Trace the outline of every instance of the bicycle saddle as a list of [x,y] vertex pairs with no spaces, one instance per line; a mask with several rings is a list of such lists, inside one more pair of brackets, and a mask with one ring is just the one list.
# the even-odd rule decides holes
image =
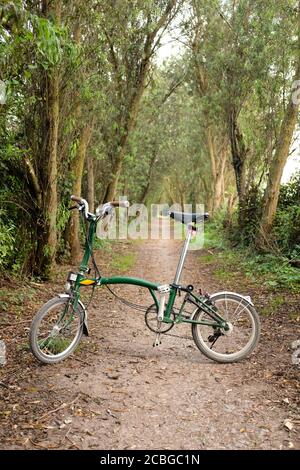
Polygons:
[[178,221],[185,224],[194,223],[200,223],[209,218],[209,214],[207,213],[190,213],[186,212],[172,211],[173,212],[169,212],[170,217],[177,221]]

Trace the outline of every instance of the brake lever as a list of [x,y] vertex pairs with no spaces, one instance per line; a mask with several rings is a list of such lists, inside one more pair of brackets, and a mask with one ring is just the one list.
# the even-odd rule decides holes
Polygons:
[[113,208],[109,208],[105,210],[103,214],[104,216],[108,216],[109,215],[113,212]]
[[104,218],[112,213],[114,209],[112,206],[107,206],[104,210],[102,214],[103,219]]
[[71,210],[79,208],[78,207],[78,205],[74,205],[76,206],[73,206],[67,209],[70,210],[71,212]]

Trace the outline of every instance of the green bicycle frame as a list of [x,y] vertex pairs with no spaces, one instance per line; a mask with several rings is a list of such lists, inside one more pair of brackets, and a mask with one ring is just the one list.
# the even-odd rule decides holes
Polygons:
[[[198,296],[182,287],[176,283],[170,285],[169,295],[164,314],[163,322],[168,323],[193,323],[211,326],[214,328],[222,328],[227,329],[227,322],[221,317],[213,306],[209,305],[208,298],[202,295]],[[158,296],[160,284],[145,280],[140,278],[119,276],[94,278],[85,276],[89,270],[88,265],[92,252],[97,223],[97,217],[91,216],[89,220],[89,225],[83,258],[76,279],[74,286],[72,290],[73,294],[73,305],[76,309],[80,296],[80,290],[81,286],[86,285],[100,286],[118,284],[134,285],[148,289],[158,310],[160,302]],[[186,318],[183,314],[186,303],[192,303],[197,308],[205,312],[212,320],[202,320],[196,321],[191,318]],[[178,281],[181,273],[191,235],[191,230],[189,227],[188,232],[188,236],[182,251],[175,279],[175,281]],[[175,320],[171,318],[171,316],[177,295],[182,290],[187,292]]]

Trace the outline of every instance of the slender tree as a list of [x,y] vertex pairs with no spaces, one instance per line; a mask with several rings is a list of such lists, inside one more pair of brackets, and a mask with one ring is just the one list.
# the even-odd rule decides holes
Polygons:
[[[290,94],[289,99],[280,128],[277,142],[273,158],[271,162],[269,172],[267,184],[264,197],[260,231],[260,242],[263,244],[271,229],[273,224],[277,207],[280,188],[280,184],[284,168],[289,155],[295,128],[297,124],[299,115],[299,96],[296,100],[295,91],[293,88]],[[294,83],[300,83],[300,1],[298,4],[298,40],[296,44],[296,50],[294,79]]]
[[118,9],[115,2],[108,1],[103,8],[105,21],[104,25],[111,66],[111,72],[113,76],[115,92],[115,107],[116,111],[113,137],[109,133],[108,152],[111,164],[111,173],[104,197],[105,201],[114,199],[123,164],[127,144],[130,133],[135,127],[140,104],[146,85],[152,58],[159,43],[160,37],[176,13],[179,4],[178,0],[154,1],[147,2],[139,1],[133,6],[123,2],[118,2]]

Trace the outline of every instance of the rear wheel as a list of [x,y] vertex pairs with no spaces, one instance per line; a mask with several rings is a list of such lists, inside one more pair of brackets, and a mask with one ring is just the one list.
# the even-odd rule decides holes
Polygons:
[[31,349],[35,357],[42,362],[49,364],[56,363],[66,358],[75,350],[79,343],[83,332],[84,316],[84,310],[78,303],[76,310],[72,304],[73,300],[69,297],[55,297],[46,303],[39,311],[33,319],[30,329],[30,343]]
[[[254,308],[243,296],[233,293],[217,293],[210,297],[212,303],[215,307],[220,315],[228,322],[228,330],[221,328],[214,328],[210,326],[198,324],[192,324],[192,334],[196,345],[203,354],[214,361],[225,363],[234,362],[241,360],[250,354],[258,343],[260,332],[260,323],[258,315]],[[201,309],[198,309],[193,316],[193,320],[198,321],[211,321],[211,317]]]

